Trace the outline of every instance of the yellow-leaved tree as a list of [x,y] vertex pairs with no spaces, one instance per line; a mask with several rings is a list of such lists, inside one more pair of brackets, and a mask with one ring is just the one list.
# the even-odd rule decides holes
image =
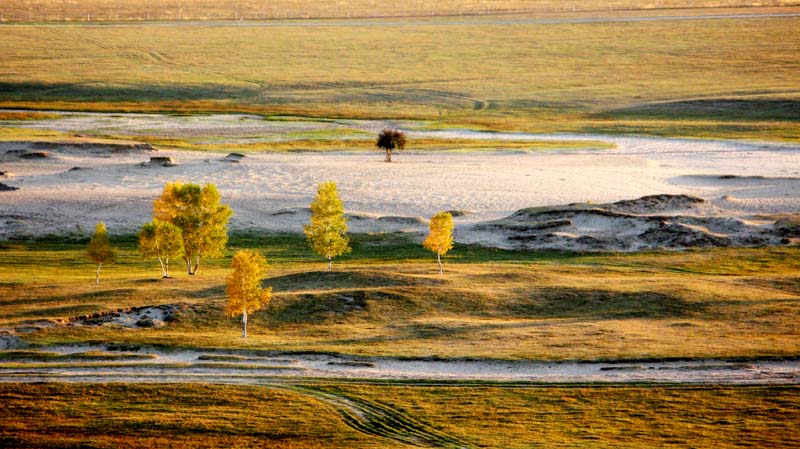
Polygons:
[[157,258],[160,264],[162,272],[162,278],[169,278],[169,261],[171,257],[176,258],[182,256],[184,252],[183,241],[181,230],[170,223],[156,219],[151,222],[144,224],[138,234],[140,254],[144,257],[153,257]]
[[343,203],[339,197],[335,182],[328,181],[319,185],[317,195],[310,205],[311,209],[310,224],[304,226],[304,232],[310,247],[317,254],[327,258],[329,272],[332,268],[332,258],[345,253],[350,252],[349,239],[346,235],[348,229],[344,212]]
[[95,232],[91,238],[87,250],[87,256],[92,262],[97,264],[96,279],[96,285],[99,285],[99,277],[102,265],[115,262],[116,258],[116,253],[110,245],[105,224],[99,221],[96,225]]
[[443,275],[443,268],[441,260],[441,256],[446,254],[453,246],[453,224],[452,215],[448,212],[439,212],[431,218],[429,225],[429,234],[423,242],[424,247],[436,253],[441,275]]
[[184,247],[183,256],[187,266],[188,274],[192,275],[196,274],[200,264],[201,257],[211,257],[223,255],[228,240],[227,231],[227,224],[233,213],[228,206],[220,203],[221,197],[216,187],[212,184],[208,184],[201,188],[198,184],[183,184],[179,182],[166,184],[160,197],[154,201],[154,218],[171,224],[180,229]]
[[242,337],[247,339],[247,325],[248,315],[264,307],[269,303],[272,293],[271,286],[265,289],[261,287],[261,279],[266,274],[267,266],[266,259],[260,253],[250,250],[243,250],[236,253],[233,258],[232,265],[233,272],[226,279],[226,291],[228,300],[225,311],[226,315],[230,317],[242,316]]

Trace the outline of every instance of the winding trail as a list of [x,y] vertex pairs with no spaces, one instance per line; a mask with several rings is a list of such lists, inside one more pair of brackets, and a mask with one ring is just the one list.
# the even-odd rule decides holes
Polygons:
[[0,352],[0,382],[134,382],[151,383],[194,382],[251,385],[278,384],[321,379],[333,380],[415,382],[498,382],[525,383],[641,383],[702,384],[800,384],[800,359],[722,360],[710,359],[594,362],[572,361],[555,362],[472,359],[411,359],[384,357],[356,357],[336,354],[274,353],[188,349],[165,351],[150,347],[120,348],[100,345],[45,347],[38,350]]
[[286,388],[294,392],[312,397],[333,407],[347,425],[356,430],[366,434],[390,439],[402,443],[417,446],[451,448],[469,448],[470,446],[454,437],[441,432],[414,418],[388,406],[371,401],[355,398],[341,394],[335,394],[318,388],[306,386],[292,386]]
[[416,386],[484,386],[525,388],[549,384],[567,385],[645,383],[653,384],[800,385],[800,359],[773,359],[741,361],[723,360],[629,361],[615,362],[553,362],[478,360],[406,359],[379,357],[357,357],[333,354],[277,353],[263,351],[183,349],[167,351],[152,347],[100,345],[74,345],[0,351],[0,382],[28,383],[51,382],[84,383],[150,383],[169,384],[194,383],[256,386],[287,391],[316,400],[335,411],[345,424],[361,433],[394,441],[398,444],[416,447],[471,448],[470,444],[379,400],[369,400],[338,391],[335,383],[344,383]]

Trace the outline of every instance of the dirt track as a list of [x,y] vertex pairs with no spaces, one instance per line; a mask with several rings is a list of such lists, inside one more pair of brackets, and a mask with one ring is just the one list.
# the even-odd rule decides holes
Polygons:
[[[356,358],[348,356],[321,354],[284,354],[190,350],[165,351],[147,347],[119,348],[100,346],[68,346],[45,348],[50,357],[37,357],[36,352],[17,353],[0,363],[0,381],[21,382],[61,381],[68,382],[139,382],[150,383],[193,382],[256,385],[316,379],[452,382],[488,382],[583,383],[589,382],[616,383],[641,382],[699,384],[800,384],[800,360],[782,360],[724,361],[720,360],[588,362],[555,362],[476,360],[407,359],[368,357]],[[96,358],[98,353],[105,354],[101,359]]]

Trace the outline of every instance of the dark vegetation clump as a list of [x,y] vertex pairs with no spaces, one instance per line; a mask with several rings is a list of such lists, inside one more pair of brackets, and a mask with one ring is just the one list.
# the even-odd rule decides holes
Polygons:
[[398,129],[390,129],[386,128],[379,135],[376,144],[377,147],[386,150],[386,162],[391,162],[391,154],[393,149],[404,149],[407,142],[406,137],[403,131]]

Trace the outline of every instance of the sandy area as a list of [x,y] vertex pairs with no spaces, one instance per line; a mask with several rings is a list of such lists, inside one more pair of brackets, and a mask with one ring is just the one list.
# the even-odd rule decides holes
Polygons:
[[[0,182],[20,189],[0,192],[0,239],[56,233],[88,232],[99,219],[105,221],[112,233],[131,232],[150,219],[152,202],[167,181],[215,183],[235,212],[231,224],[233,229],[300,231],[308,216],[306,209],[319,182],[335,179],[348,212],[353,214],[350,224],[353,232],[425,229],[423,218],[441,210],[461,210],[469,213],[456,218],[458,240],[472,241],[471,225],[504,217],[521,208],[582,202],[604,203],[656,194],[689,194],[708,200],[708,205],[697,213],[715,216],[749,217],[755,214],[794,213],[800,209],[800,145],[657,138],[496,133],[454,130],[434,132],[410,131],[410,150],[398,154],[392,164],[383,163],[380,152],[251,154],[236,163],[224,161],[226,153],[131,150],[104,153],[73,148],[49,149],[50,158],[28,159],[19,157],[20,151],[31,151],[30,144],[0,142]],[[496,139],[500,148],[504,139],[600,140],[615,143],[616,150],[573,150],[534,152],[433,153],[412,151],[414,136]],[[202,129],[205,134],[212,122],[223,128],[255,120],[251,117],[209,116],[169,127],[171,133]],[[153,155],[173,157],[176,167],[140,166]],[[309,126],[308,122],[263,125],[277,134]],[[337,125],[365,129],[379,129],[381,122],[348,122]],[[124,128],[131,119],[102,116],[109,126]],[[62,123],[62,130],[73,129]],[[149,115],[147,126],[155,119]]]

